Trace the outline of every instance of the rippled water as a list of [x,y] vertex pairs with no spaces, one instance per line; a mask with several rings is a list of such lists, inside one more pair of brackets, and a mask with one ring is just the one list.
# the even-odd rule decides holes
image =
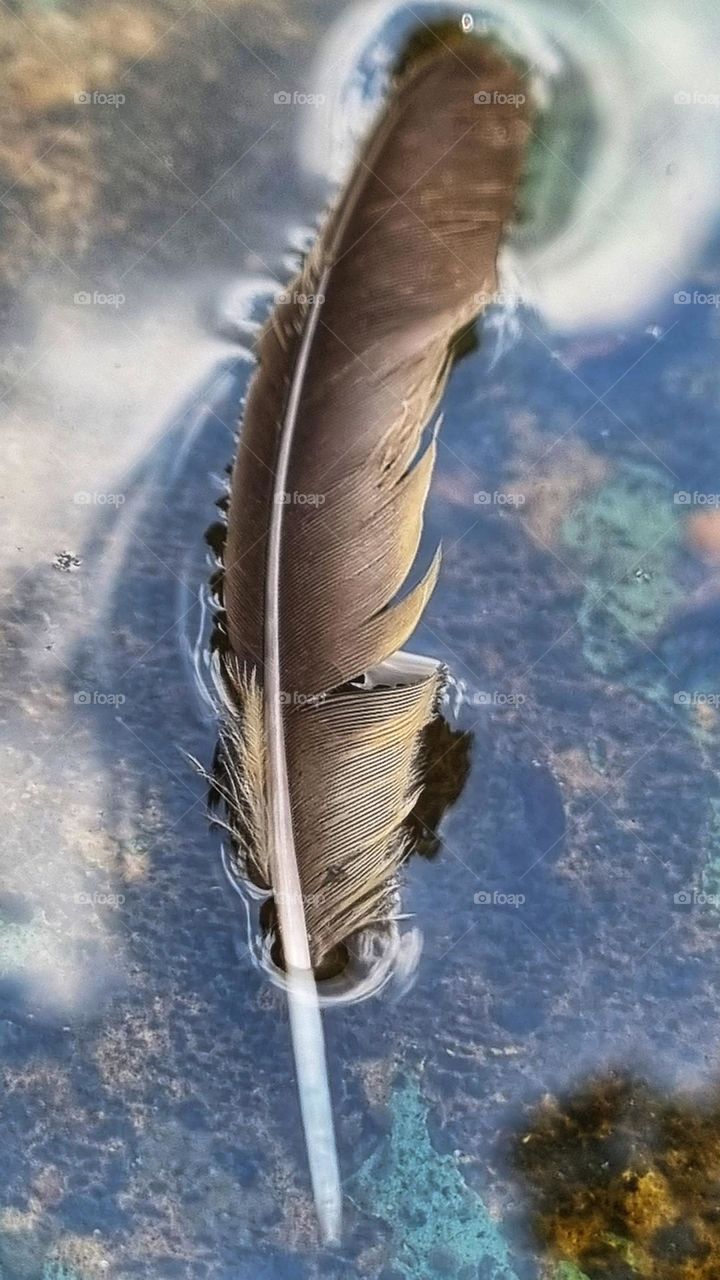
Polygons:
[[[7,282],[3,384],[7,468],[2,583],[5,840],[0,918],[0,1034],[4,1071],[0,1262],[2,1280],[87,1280],[92,1277],[470,1276],[488,1280],[717,1276],[720,1242],[713,1213],[718,1037],[720,596],[717,167],[720,132],[717,20],[710,5],[604,4],[586,6],[308,5],[290,15],[272,6],[145,12],[156,24],[87,88],[125,93],[124,105],[61,118],[91,154],[89,228],[71,244],[34,224],[45,247]],[[219,833],[208,830],[204,784],[187,757],[210,764],[216,729],[203,692],[212,555],[203,538],[222,490],[255,330],[380,100],[390,66],[414,27],[466,11],[534,66],[527,82],[540,108],[522,223],[506,253],[504,292],[449,386],[426,538],[445,542],[444,573],[413,645],[451,666],[449,764],[436,781],[441,802],[463,792],[442,819],[439,843],[408,863],[404,901],[424,939],[413,986],[325,1016],[346,1198],[346,1236],[339,1254],[317,1249],[283,1001],[249,959],[245,913],[222,876]],[[25,177],[4,201],[8,234],[18,236],[36,206]],[[324,104],[274,102],[276,93],[323,95]],[[58,30],[41,28],[42,47],[54,49]],[[26,128],[45,127],[42,104]]]

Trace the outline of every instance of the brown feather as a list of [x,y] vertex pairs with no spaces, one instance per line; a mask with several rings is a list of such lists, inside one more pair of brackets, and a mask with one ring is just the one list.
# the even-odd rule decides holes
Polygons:
[[[259,366],[250,391],[233,476],[226,551],[225,595],[230,641],[240,663],[262,680],[265,647],[264,602],[268,529],[278,510],[272,496],[278,446],[285,422],[291,383],[307,325],[314,319],[315,331],[300,392],[287,478],[280,578],[280,654],[288,759],[307,764],[303,735],[313,733],[315,793],[289,773],[301,879],[308,892],[325,875],[334,810],[341,805],[343,739],[334,740],[333,692],[401,648],[422,614],[438,572],[437,560],[415,590],[396,601],[415,561],[435,452],[433,441],[421,450],[422,437],[443,386],[452,338],[480,309],[479,296],[495,292],[498,243],[514,207],[527,131],[527,112],[511,100],[521,89],[520,73],[487,45],[465,41],[461,58],[449,50],[430,57],[402,83],[360,158],[351,181],[305,267],[276,310],[259,344]],[[354,896],[355,914],[332,899],[343,896],[345,879],[339,874],[325,897],[325,917],[359,929],[366,923],[372,897]],[[400,827],[413,786],[413,744],[421,724],[403,726],[405,791],[393,796],[395,829]],[[358,843],[363,799],[359,795],[344,825],[346,861],[364,863]],[[310,918],[314,962],[339,937]],[[389,872],[402,853],[377,848],[377,861]],[[430,715],[437,681],[432,680],[421,703]],[[382,732],[388,708],[377,698],[377,733]],[[322,287],[325,301],[314,306],[306,301]],[[324,697],[323,716],[308,699]],[[313,727],[327,724],[326,745]],[[478,89],[495,101],[476,103]],[[371,784],[372,765],[362,775]]]
[[501,235],[513,213],[528,126],[519,72],[489,46],[468,40],[461,51],[434,52],[397,86],[307,264],[264,330],[233,471],[225,558],[224,597],[232,656],[223,669],[228,708],[221,740],[231,808],[249,872],[273,890],[285,964],[300,1093],[316,1201],[326,1237],[339,1235],[340,1194],[321,1026],[312,973],[336,945],[394,913],[395,875],[406,850],[406,820],[418,796],[418,745],[438,703],[440,664],[414,659],[402,679],[392,666],[425,609],[439,570],[439,554],[413,589],[409,588],[436,451],[430,420],[444,385],[454,336],[467,326],[496,288],[496,261]]

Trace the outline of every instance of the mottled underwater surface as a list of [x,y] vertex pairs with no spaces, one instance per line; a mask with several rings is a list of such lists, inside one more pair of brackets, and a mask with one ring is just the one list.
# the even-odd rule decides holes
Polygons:
[[[274,107],[275,86],[306,84],[313,52],[335,9],[321,3],[294,11],[232,3],[186,11],[169,4],[29,8],[8,21],[6,108],[14,130],[3,169],[3,406],[8,478],[2,574],[3,870],[0,900],[0,1274],[1,1280],[96,1280],[96,1276],[282,1280],[325,1276],[476,1280],[710,1280],[720,1274],[719,972],[720,740],[720,321],[714,304],[720,254],[713,234],[643,313],[601,333],[565,332],[522,303],[505,342],[489,322],[455,369],[445,401],[439,465],[427,518],[426,546],[444,540],[444,573],[412,647],[445,659],[455,678],[447,713],[470,758],[463,794],[442,820],[439,847],[409,860],[403,900],[425,937],[412,989],[325,1016],[346,1198],[346,1238],[338,1253],[317,1248],[283,998],[250,963],[243,907],[223,884],[219,833],[208,828],[205,784],[187,757],[210,765],[216,730],[195,678],[207,642],[210,553],[204,540],[232,453],[237,410],[251,369],[242,303],[289,276],[288,245],[319,214],[325,194],[293,166],[295,117]],[[124,104],[74,103],[75,93],[123,92]]]

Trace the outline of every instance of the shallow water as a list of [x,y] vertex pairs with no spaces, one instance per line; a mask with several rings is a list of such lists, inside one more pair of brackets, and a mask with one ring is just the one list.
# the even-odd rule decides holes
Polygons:
[[[408,862],[403,901],[424,938],[412,988],[326,1015],[326,1029],[346,1198],[346,1237],[338,1254],[317,1248],[283,1001],[248,957],[246,915],[223,881],[219,834],[207,827],[205,786],[187,756],[209,765],[216,737],[212,710],[202,696],[211,554],[204,541],[232,454],[237,409],[249,376],[253,328],[309,232],[411,26],[439,15],[438,7],[228,5],[126,8],[123,25],[102,26],[108,5],[75,9],[70,35],[52,10],[22,12],[16,58],[36,58],[17,107],[32,145],[0,201],[14,260],[4,262],[3,410],[7,465],[2,586],[5,841],[0,919],[0,1043],[3,1059],[0,1249],[1,1280],[87,1280],[92,1277],[476,1277],[487,1280],[583,1280],[718,1275],[716,1136],[720,780],[718,776],[720,481],[716,202],[720,118],[711,71],[720,33],[708,4],[679,15],[663,5],[513,6],[499,34],[537,64],[532,91],[546,104],[532,182],[537,204],[507,254],[510,299],[490,311],[479,346],[457,364],[445,401],[438,472],[428,510],[427,545],[444,540],[444,573],[412,647],[445,659],[454,675],[447,717],[470,736],[470,777],[441,825],[439,850]],[[124,93],[125,103],[67,103],[80,91]],[[76,139],[72,190],[61,186],[68,162],[63,129]],[[276,92],[325,95],[325,104],[274,102]]]

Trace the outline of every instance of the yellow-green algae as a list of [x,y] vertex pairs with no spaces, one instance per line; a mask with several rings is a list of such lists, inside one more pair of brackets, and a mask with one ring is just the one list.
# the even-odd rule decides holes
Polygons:
[[530,1194],[534,1227],[546,1253],[561,1259],[551,1280],[716,1280],[720,1273],[720,1209],[716,1195],[720,1179],[720,1090],[715,1089],[703,1100],[684,1094],[667,1097],[643,1081],[612,1075],[592,1081],[578,1093],[565,1099],[548,1099],[536,1110],[529,1129],[519,1135],[516,1147],[517,1164]]
[[480,1197],[468,1187],[453,1157],[440,1154],[433,1146],[427,1126],[427,1108],[417,1083],[411,1079],[393,1090],[390,1101],[391,1131],[380,1149],[367,1159],[356,1176],[352,1195],[360,1207],[389,1224],[392,1232],[393,1265],[411,1280],[437,1280],[471,1273],[466,1270],[484,1263],[486,1280],[517,1280],[500,1227],[493,1221]]

